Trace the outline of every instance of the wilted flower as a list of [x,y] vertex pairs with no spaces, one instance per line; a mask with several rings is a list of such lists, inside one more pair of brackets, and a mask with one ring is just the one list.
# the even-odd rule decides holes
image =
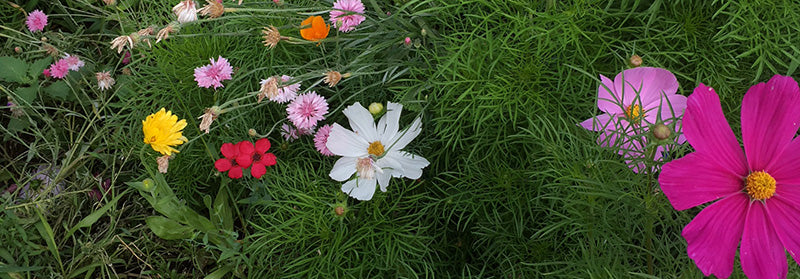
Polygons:
[[301,36],[305,39],[311,41],[319,41],[326,38],[329,34],[330,26],[326,24],[323,18],[319,16],[310,16],[301,23],[302,26],[304,26],[300,31]]
[[103,1],[105,4],[111,6],[109,5],[114,5],[116,4],[116,0],[103,0]]
[[155,26],[151,26],[140,30],[135,34],[139,35],[134,37],[134,38],[139,39],[143,42],[146,42],[148,45],[148,47],[152,47],[150,40],[145,36],[150,36],[154,34],[155,32],[154,30]]
[[329,87],[333,87],[337,85],[341,80],[343,77],[346,78],[350,76],[349,72],[343,75],[337,71],[332,71],[332,70],[325,73],[325,77],[323,77],[323,82],[327,84],[328,84]]
[[98,72],[96,73],[96,77],[100,90],[106,90],[111,88],[115,83],[115,81],[111,76],[109,71],[105,71],[103,72]]
[[261,87],[257,96],[257,102],[259,103],[266,97],[271,99],[279,94],[280,92],[277,86],[278,82],[275,77],[271,77],[267,79],[260,82]]
[[172,157],[171,155],[165,155],[157,158],[158,171],[161,173],[167,173],[168,171],[169,164],[169,160],[173,158]]
[[275,47],[281,40],[285,38],[286,37],[282,37],[279,31],[275,26],[271,25],[268,27],[264,27],[262,31],[264,40],[263,42],[265,46],[270,48],[271,49]]
[[632,67],[640,67],[643,62],[642,58],[638,55],[634,55],[630,57],[629,61]]
[[168,38],[170,34],[177,32],[179,30],[179,26],[177,23],[173,22],[168,25],[160,30],[159,31],[156,36],[157,40],[156,43],[157,43]]
[[184,0],[173,7],[172,11],[177,17],[177,21],[181,23],[193,22],[197,20],[197,15],[196,2],[192,0]]
[[292,80],[292,76],[282,75],[279,82],[276,75],[260,82],[261,88],[258,95],[258,103],[265,97],[269,97],[271,101],[279,103],[285,103],[293,100],[297,96],[297,92],[301,86],[299,82],[288,85],[282,85]]
[[33,32],[42,31],[47,24],[48,16],[40,10],[35,10],[29,14],[26,20],[26,24],[29,31]]
[[171,155],[180,152],[173,147],[184,143],[188,140],[182,134],[182,130],[187,125],[184,119],[178,120],[177,116],[173,115],[170,111],[166,111],[164,107],[157,112],[150,115],[142,121],[144,138],[144,143],[151,145],[152,148],[163,155]]
[[208,134],[210,130],[210,126],[213,122],[221,113],[220,107],[214,106],[210,108],[206,108],[204,114],[197,118],[202,120],[199,126],[199,129],[207,134]]
[[111,41],[111,49],[117,49],[117,53],[121,53],[123,49],[126,45],[131,49],[135,46],[135,40],[130,36],[137,33],[133,33],[130,35],[117,37]]
[[333,24],[336,27],[342,32],[348,32],[354,30],[356,26],[362,23],[365,19],[364,12],[365,12],[365,8],[363,4],[360,0],[339,0],[333,4],[333,9],[330,13],[330,20]]
[[202,8],[198,10],[199,13],[204,16],[208,16],[210,18],[217,18],[221,16],[224,12],[224,6],[219,2],[212,0],[206,0],[207,4]]
[[46,43],[43,43],[41,47],[48,55],[55,57],[57,57],[59,52],[58,49],[51,45]]

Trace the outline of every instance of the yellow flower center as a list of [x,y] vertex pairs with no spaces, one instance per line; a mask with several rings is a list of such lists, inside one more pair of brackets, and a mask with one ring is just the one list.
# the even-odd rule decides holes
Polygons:
[[776,182],[774,178],[770,175],[763,171],[757,171],[753,172],[746,177],[745,185],[745,189],[748,195],[752,198],[758,200],[765,200],[770,198],[774,195],[776,188]]
[[383,144],[379,141],[376,141],[371,143],[370,144],[367,150],[369,154],[376,156],[381,156],[385,152]]
[[625,108],[625,116],[633,123],[638,124],[642,119],[645,116],[641,108],[638,104],[634,104],[629,106]]

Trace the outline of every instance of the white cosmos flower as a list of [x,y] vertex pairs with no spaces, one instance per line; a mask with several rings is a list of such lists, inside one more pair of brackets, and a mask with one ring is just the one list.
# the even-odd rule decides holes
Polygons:
[[329,175],[336,181],[347,181],[342,186],[342,191],[359,200],[370,200],[375,192],[377,183],[380,187],[381,191],[386,192],[390,177],[404,177],[412,179],[417,179],[421,176],[423,168],[429,165],[428,161],[423,157],[402,151],[421,131],[421,121],[419,117],[414,120],[410,127],[404,130],[399,131],[399,120],[403,105],[389,102],[387,106],[387,113],[376,124],[368,110],[357,102],[343,110],[353,131],[348,130],[338,124],[334,124],[330,132],[326,145],[329,150],[334,154],[342,157],[335,164]]
[[184,0],[180,2],[180,3],[173,7],[172,11],[176,14],[178,22],[183,23],[192,22],[197,20],[197,14],[196,3],[192,0]]

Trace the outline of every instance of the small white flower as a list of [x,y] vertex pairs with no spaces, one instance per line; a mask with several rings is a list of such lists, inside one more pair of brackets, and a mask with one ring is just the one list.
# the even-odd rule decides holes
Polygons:
[[178,18],[177,19],[178,22],[183,23],[192,22],[197,20],[197,14],[196,3],[192,0],[184,0],[175,6],[172,10]]
[[333,179],[339,181],[347,181],[342,186],[342,191],[359,200],[370,200],[375,192],[376,184],[380,186],[381,191],[386,192],[390,177],[404,177],[412,179],[417,179],[421,176],[423,168],[430,164],[425,158],[401,150],[407,146],[421,131],[421,121],[419,117],[414,120],[410,127],[404,130],[399,131],[399,120],[403,105],[389,102],[387,106],[387,112],[378,122],[376,127],[372,114],[358,102],[352,105],[343,110],[353,131],[348,130],[338,124],[333,125],[326,144],[327,148],[334,154],[342,157],[335,164],[329,175]]

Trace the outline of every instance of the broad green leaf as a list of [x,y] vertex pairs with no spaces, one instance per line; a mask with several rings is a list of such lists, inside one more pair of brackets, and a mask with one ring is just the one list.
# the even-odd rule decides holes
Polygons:
[[23,104],[23,102],[28,104],[32,104],[36,97],[38,92],[38,85],[35,85],[31,87],[21,87],[16,89],[15,92],[19,98],[18,101],[17,99],[18,104]]
[[187,226],[182,225],[175,221],[161,216],[151,216],[146,218],[146,223],[149,228],[158,236],[163,239],[170,240],[186,239],[192,236],[194,230]]
[[223,184],[220,188],[214,202],[213,210],[211,212],[211,217],[214,225],[222,225],[221,229],[229,231],[233,231],[233,220],[232,211],[229,205],[229,200],[227,191],[226,182],[223,182]]
[[28,121],[27,117],[21,117],[19,118],[11,118],[8,124],[7,129],[9,133],[10,134],[14,134],[20,131],[24,130],[30,126],[30,122]]
[[67,100],[71,90],[69,86],[63,81],[58,81],[45,88],[44,87],[44,92],[51,97],[64,101]]
[[29,76],[33,78],[33,80],[37,80],[37,77],[39,77],[43,75],[43,70],[49,67],[53,60],[52,57],[49,56],[42,59],[37,60],[31,64],[28,73]]
[[26,75],[28,68],[28,64],[23,61],[16,58],[4,56],[5,57],[0,57],[0,80],[4,80],[10,82],[14,82],[25,83],[29,80]]

